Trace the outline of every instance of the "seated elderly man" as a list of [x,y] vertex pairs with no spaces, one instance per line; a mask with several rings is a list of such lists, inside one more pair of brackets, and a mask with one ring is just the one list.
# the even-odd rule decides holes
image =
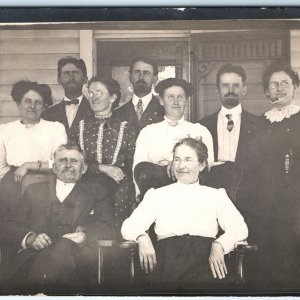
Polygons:
[[[135,180],[140,190],[141,199],[148,189],[152,187],[156,188],[170,184],[175,178],[172,169],[172,161],[173,157],[172,153],[174,145],[181,139],[189,137],[201,139],[208,149],[208,164],[214,161],[213,143],[211,135],[207,128],[199,124],[194,124],[189,122],[184,119],[184,113],[188,102],[188,98],[193,95],[193,85],[182,79],[174,78],[169,78],[158,83],[155,90],[159,94],[160,102],[164,107],[166,114],[162,122],[149,125],[142,130],[139,135],[136,144],[133,167]],[[137,196],[139,191],[137,188]]]
[[[103,186],[95,182],[86,182],[80,181],[81,177],[86,171],[87,167],[83,153],[76,145],[67,144],[58,147],[55,152],[53,170],[57,177],[55,182],[46,182],[30,185],[26,190],[23,198],[19,205],[15,225],[8,232],[11,236],[11,243],[21,247],[7,270],[3,269],[2,275],[5,279],[4,287],[9,288],[10,282],[17,288],[22,284],[26,290],[33,287],[39,290],[43,288],[48,289],[52,292],[56,290],[72,292],[80,292],[83,284],[90,283],[93,277],[97,260],[96,242],[98,238],[107,239],[115,238],[112,201],[109,196],[109,191]],[[71,286],[75,289],[70,290]]]

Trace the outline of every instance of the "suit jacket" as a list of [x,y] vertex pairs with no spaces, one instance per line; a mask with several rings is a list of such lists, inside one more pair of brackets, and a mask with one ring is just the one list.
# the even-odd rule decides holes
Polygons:
[[126,121],[130,123],[136,127],[139,130],[143,129],[146,126],[150,124],[155,123],[162,121],[165,115],[165,111],[164,108],[159,102],[158,98],[154,96],[152,96],[152,98],[148,105],[146,109],[143,113],[140,120],[139,121],[133,104],[131,100],[127,103],[121,106],[116,108],[114,111],[115,116],[121,121]]
[[[243,109],[242,110],[241,119],[241,123],[239,139],[235,162],[243,164],[247,158],[247,154],[249,146],[250,141],[259,128],[261,128],[261,118],[254,115]],[[218,141],[217,124],[219,111],[207,117],[206,117],[199,121],[199,123],[208,128],[211,134],[213,139],[214,149],[215,161],[218,161]]]
[[84,96],[79,106],[78,110],[71,126],[70,128],[69,126],[65,109],[65,105],[63,101],[55,105],[50,107],[45,111],[43,112],[42,117],[44,119],[50,121],[57,121],[61,123],[65,126],[68,137],[69,136],[70,132],[74,130],[78,130],[79,123],[82,119],[87,118],[94,115],[89,102]]
[[[113,208],[108,189],[104,186],[98,184],[87,182],[78,182],[68,196],[63,202],[64,209],[61,210],[64,220],[64,232],[61,232],[61,235],[75,231],[77,226],[83,226],[86,230],[87,242],[94,242],[98,239],[112,239],[115,237],[114,226]],[[60,231],[50,226],[57,226],[50,223],[51,204],[58,200],[56,196],[56,190],[55,179],[51,182],[44,182],[30,185],[25,192],[22,200],[19,205],[16,218],[16,224],[13,230],[14,232],[12,239],[12,244],[20,245],[23,239],[28,232],[33,231],[38,234],[45,233],[49,235],[51,239],[59,238],[52,233]]]

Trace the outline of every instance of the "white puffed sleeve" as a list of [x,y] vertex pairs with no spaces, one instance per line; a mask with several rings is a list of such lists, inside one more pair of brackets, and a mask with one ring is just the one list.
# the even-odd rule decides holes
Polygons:
[[155,222],[157,215],[157,201],[156,192],[154,188],[148,190],[144,197],[142,201],[138,206],[133,212],[130,217],[126,219],[123,223],[121,230],[122,235],[125,240],[131,240],[135,241],[137,238],[139,236],[146,233],[150,226]]
[[4,125],[0,125],[0,180],[3,178],[6,173],[10,170],[10,166],[7,164],[6,155],[5,141],[6,137],[7,130],[5,124]]
[[224,254],[226,254],[233,250],[236,243],[247,238],[248,234],[248,229],[243,217],[240,213],[236,208],[230,199],[227,195],[224,189],[218,189],[218,201],[217,216],[218,222],[220,226],[224,232],[216,241],[222,245],[224,250]]

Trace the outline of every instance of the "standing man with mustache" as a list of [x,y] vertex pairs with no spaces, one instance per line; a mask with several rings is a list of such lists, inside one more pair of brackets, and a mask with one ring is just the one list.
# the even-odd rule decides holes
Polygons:
[[115,109],[114,114],[122,121],[126,121],[134,125],[139,130],[150,124],[162,121],[165,114],[164,108],[159,102],[158,98],[152,94],[152,86],[157,82],[158,68],[155,62],[148,58],[144,57],[136,58],[131,62],[129,69],[129,79],[132,85],[134,94],[132,100],[122,106]]
[[250,113],[242,108],[241,101],[245,96],[247,91],[246,80],[246,75],[244,69],[240,66],[227,63],[218,70],[216,77],[217,90],[222,104],[221,109],[217,112],[201,120],[199,123],[208,128],[212,135],[214,145],[215,165],[207,175],[207,184],[212,185],[217,188],[222,187],[226,188],[229,195],[235,201],[237,196],[236,186],[241,182],[245,168],[245,164],[247,161],[247,152],[250,140],[258,128],[258,117]]
[[65,126],[67,134],[69,135],[71,130],[77,130],[79,122],[86,117],[92,116],[93,114],[89,102],[85,97],[82,92],[83,85],[87,82],[87,71],[86,66],[83,60],[69,56],[59,60],[57,69],[58,73],[57,78],[58,83],[63,87],[65,95],[63,101],[49,108],[43,113],[42,118],[49,121],[57,121],[61,123]]

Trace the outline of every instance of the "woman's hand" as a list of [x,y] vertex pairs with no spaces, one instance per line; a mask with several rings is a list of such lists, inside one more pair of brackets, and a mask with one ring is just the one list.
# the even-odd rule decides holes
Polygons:
[[124,179],[125,175],[121,168],[115,166],[105,165],[99,165],[99,171],[103,173],[110,177],[118,183],[122,180]]
[[224,252],[223,248],[221,244],[217,242],[213,242],[212,245],[210,254],[209,259],[210,268],[212,272],[214,278],[217,278],[222,279],[226,277],[227,271],[226,265],[224,259]]
[[151,273],[154,269],[157,263],[155,250],[152,243],[150,237],[146,234],[143,235],[139,236],[137,240],[139,247],[139,252],[140,266],[142,270],[145,270],[145,273]]
[[25,163],[23,164],[16,169],[14,173],[14,178],[15,182],[22,182],[23,177],[26,175],[28,170],[27,163]]

